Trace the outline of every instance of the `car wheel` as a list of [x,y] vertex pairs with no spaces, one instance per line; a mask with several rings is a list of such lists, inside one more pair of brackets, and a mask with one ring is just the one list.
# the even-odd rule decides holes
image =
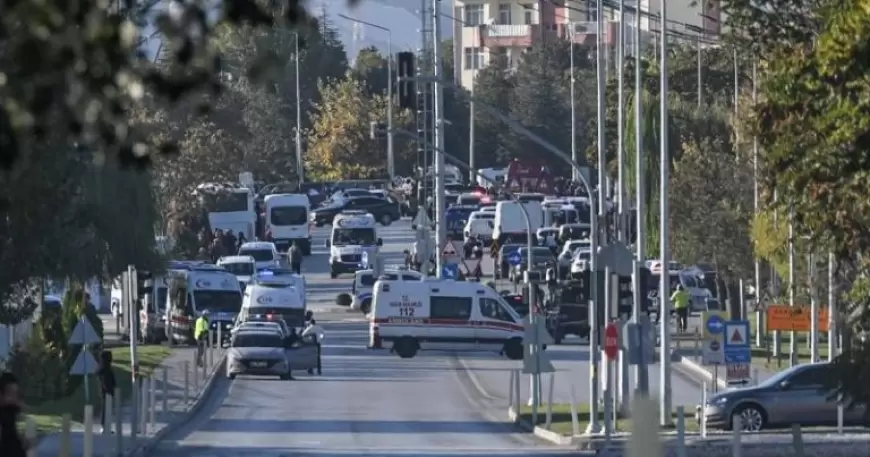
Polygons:
[[236,374],[227,374],[227,378],[231,380],[234,380],[236,378]]
[[380,221],[383,226],[389,226],[392,222],[392,217],[388,214],[383,214],[381,217]]
[[524,355],[522,340],[519,338],[512,338],[505,343],[502,349],[502,353],[510,360],[522,360]]
[[732,413],[730,425],[734,423],[735,418],[739,418],[743,431],[756,432],[761,431],[766,424],[766,414],[762,408],[753,404],[745,405],[739,407]]
[[338,273],[334,271],[330,271],[330,278],[332,279],[336,279],[338,275]]

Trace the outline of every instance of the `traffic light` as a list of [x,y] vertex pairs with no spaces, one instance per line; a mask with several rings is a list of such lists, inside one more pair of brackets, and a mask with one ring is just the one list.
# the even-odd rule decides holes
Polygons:
[[402,78],[413,78],[415,75],[415,55],[411,52],[399,52],[397,55],[398,71],[398,75],[400,79],[398,86],[398,103],[401,108],[406,109],[415,109],[416,105],[416,90],[414,81],[408,80],[402,80]]
[[146,271],[140,270],[136,270],[137,290],[139,296],[143,296],[149,294],[153,289],[153,277],[151,273]]

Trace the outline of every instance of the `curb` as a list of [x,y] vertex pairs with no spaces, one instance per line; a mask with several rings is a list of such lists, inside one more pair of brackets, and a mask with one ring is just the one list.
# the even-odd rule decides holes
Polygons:
[[705,380],[710,383],[715,382],[720,389],[729,389],[730,387],[723,379],[714,379],[714,375],[707,369],[701,365],[684,356],[681,356],[679,363],[685,369],[694,375],[704,379]]
[[539,438],[557,445],[566,446],[578,443],[578,441],[573,437],[564,436],[558,433],[551,431],[539,426],[534,426],[529,422],[520,418],[513,407],[508,407],[508,418],[519,428],[525,431],[530,432],[535,436]]
[[217,362],[210,372],[203,388],[188,408],[187,411],[174,421],[167,424],[144,442],[124,454],[127,457],[143,457],[148,455],[173,431],[180,425],[188,421],[200,411],[213,391],[218,378],[217,374],[221,371],[225,369],[226,357],[226,353],[224,353]]

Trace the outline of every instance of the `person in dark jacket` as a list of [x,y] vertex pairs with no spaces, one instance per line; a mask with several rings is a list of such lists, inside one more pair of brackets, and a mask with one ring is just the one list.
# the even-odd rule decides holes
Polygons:
[[22,437],[18,429],[18,420],[21,414],[23,406],[19,396],[19,384],[17,378],[11,373],[5,372],[0,375],[0,456],[7,457],[25,457],[30,444],[25,437]]
[[294,241],[289,250],[287,256],[293,272],[297,274],[301,274],[301,266],[302,262],[303,254],[301,249],[296,241]]
[[116,407],[114,400],[114,393],[117,385],[114,372],[112,368],[112,353],[109,351],[102,351],[100,355],[100,366],[97,375],[101,388],[101,412],[100,417],[102,430],[109,426],[111,429],[111,424],[106,425],[107,400],[112,398],[112,408]]

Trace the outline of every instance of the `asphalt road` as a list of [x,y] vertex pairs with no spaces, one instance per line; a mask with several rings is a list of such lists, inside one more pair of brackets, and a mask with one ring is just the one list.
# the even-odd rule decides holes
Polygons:
[[[506,456],[534,454],[541,456],[577,455],[577,451],[559,449],[516,431],[506,420],[504,403],[482,397],[458,358],[452,353],[426,352],[411,360],[401,359],[385,351],[366,350],[367,331],[361,315],[337,309],[334,304],[335,294],[350,289],[349,275],[331,281],[328,274],[326,249],[322,243],[327,230],[318,228],[314,253],[304,264],[311,306],[325,327],[323,376],[315,377],[300,372],[295,381],[238,377],[234,382],[221,378],[215,394],[195,418],[174,432],[154,453],[163,457],[304,456],[374,455],[408,456],[453,455]],[[408,222],[381,229],[386,263],[400,263],[403,251],[414,240]]]

